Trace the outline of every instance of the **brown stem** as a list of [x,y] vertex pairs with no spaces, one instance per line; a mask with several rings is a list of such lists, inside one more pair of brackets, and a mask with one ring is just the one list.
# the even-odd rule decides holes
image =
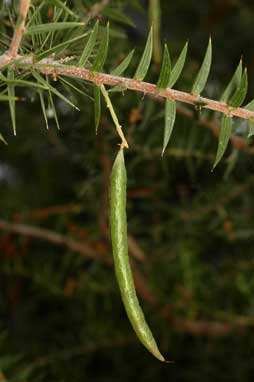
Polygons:
[[93,259],[99,259],[106,263],[111,262],[111,260],[106,258],[106,256],[102,257],[89,245],[84,243],[81,243],[49,230],[48,229],[40,228],[23,224],[16,224],[7,222],[0,218],[0,229],[3,230],[19,234],[44,240],[52,243],[56,245],[65,247],[73,251],[77,252],[83,256]]
[[12,39],[10,47],[7,52],[6,52],[1,56],[0,57],[0,67],[4,66],[8,64],[17,56],[20,44],[23,34],[25,30],[25,25],[28,12],[30,4],[30,0],[20,0],[19,16],[18,20],[20,19],[19,23],[16,26]]
[[[243,108],[230,108],[226,103],[209,99],[201,96],[168,88],[164,90],[159,90],[156,85],[142,81],[103,73],[99,73],[93,72],[87,69],[74,66],[61,65],[56,61],[54,61],[47,59],[34,64],[34,68],[46,74],[56,74],[63,75],[75,78],[79,78],[100,85],[121,86],[125,89],[133,90],[158,97],[166,98],[193,105],[201,103],[203,108],[219,112],[228,115],[238,117],[245,119],[254,119],[254,112]],[[32,63],[31,59],[25,59],[22,65],[30,64]]]

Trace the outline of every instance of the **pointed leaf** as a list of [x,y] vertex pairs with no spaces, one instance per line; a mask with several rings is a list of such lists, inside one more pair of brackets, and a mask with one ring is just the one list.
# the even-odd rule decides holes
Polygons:
[[85,66],[87,61],[90,56],[95,45],[98,32],[99,22],[97,21],[93,28],[89,38],[83,51],[81,56],[79,60],[79,66],[83,67]]
[[168,86],[170,78],[171,72],[171,62],[169,53],[168,48],[166,43],[164,46],[163,60],[159,77],[157,84],[157,88],[161,90],[166,89]]
[[[253,119],[249,119],[248,122],[248,138],[254,135],[254,121]],[[254,100],[252,100],[252,101],[248,103],[245,107],[245,109],[252,111],[254,111]]]
[[121,23],[123,23],[130,26],[135,28],[135,25],[131,19],[125,15],[115,7],[110,7],[112,8],[107,7],[102,10],[102,14],[110,18],[111,19]]
[[25,30],[24,35],[29,35],[45,33],[53,32],[66,29],[79,27],[84,26],[84,23],[80,22],[53,22],[51,23],[39,24],[29,27]]
[[179,56],[179,57],[174,66],[172,69],[170,78],[169,82],[168,87],[172,88],[177,81],[182,72],[186,59],[188,48],[188,42],[186,42]]
[[192,93],[195,94],[200,95],[203,90],[207,82],[208,76],[210,71],[212,58],[212,47],[211,38],[209,38],[209,40],[205,56],[201,67],[194,82],[192,89]]
[[37,80],[37,81],[46,86],[46,89],[49,90],[60,98],[65,102],[71,106],[72,107],[79,111],[79,108],[75,105],[67,98],[60,92],[55,88],[56,87],[51,86],[49,82],[45,80],[44,79],[38,72],[34,71],[32,74]]
[[247,69],[245,68],[241,81],[239,85],[235,91],[232,97],[229,102],[229,106],[233,107],[237,107],[236,108],[241,106],[246,97],[248,88],[248,84]]
[[101,114],[101,91],[99,86],[95,85],[94,86],[94,109],[95,125],[95,129],[97,135],[100,120]]
[[[15,97],[15,85],[10,83],[11,84],[7,84],[8,94],[9,98],[10,97],[9,101],[9,105],[11,117],[12,124],[14,136],[16,136],[16,108],[15,100],[12,98]],[[9,68],[7,75],[8,79],[13,81],[14,79],[14,71],[10,69]]]
[[222,158],[224,154],[228,144],[230,138],[232,127],[232,118],[231,116],[223,115],[222,117],[221,128],[220,133],[219,140],[216,157],[214,165],[212,171],[216,167]]
[[107,55],[108,51],[109,39],[109,24],[108,22],[99,48],[99,49],[92,68],[93,71],[97,72],[101,71],[105,62]]
[[8,145],[7,141],[5,139],[1,133],[0,134],[0,141],[1,141],[6,145]]
[[165,103],[165,122],[164,133],[163,146],[162,155],[163,155],[166,148],[170,139],[175,121],[176,113],[176,102],[173,100],[167,99]]
[[233,92],[240,84],[242,76],[242,61],[241,59],[230,81],[222,95],[220,101],[227,103]]
[[252,137],[254,134],[254,120],[250,120],[252,119],[248,120],[248,138]]
[[129,65],[132,59],[134,52],[134,50],[132,50],[118,66],[112,71],[111,70],[111,74],[115,76],[119,76],[122,75]]
[[48,123],[47,115],[46,110],[44,99],[43,92],[40,90],[38,90],[41,106],[43,114],[43,115],[45,122],[47,130],[49,128]]
[[153,31],[152,27],[151,27],[147,40],[145,48],[142,56],[134,76],[134,79],[142,81],[146,75],[150,65],[152,56],[153,44]]

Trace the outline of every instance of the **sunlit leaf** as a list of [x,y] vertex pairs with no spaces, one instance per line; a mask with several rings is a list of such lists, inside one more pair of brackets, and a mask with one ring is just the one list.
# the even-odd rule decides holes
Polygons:
[[134,52],[134,50],[132,50],[124,59],[113,71],[111,71],[112,76],[113,75],[118,76],[122,75],[129,65],[132,59]]
[[95,45],[98,32],[99,22],[97,21],[93,28],[89,38],[83,51],[81,56],[79,60],[79,66],[83,67],[86,65],[87,61],[89,58]]
[[173,100],[167,99],[165,102],[165,118],[164,135],[163,144],[162,155],[163,155],[166,148],[170,139],[173,129],[175,121],[176,113],[176,102]]
[[242,76],[242,61],[241,59],[230,81],[222,95],[220,100],[223,102],[227,103],[233,92],[240,84]]
[[145,48],[142,56],[134,76],[134,79],[142,81],[146,75],[150,65],[152,56],[153,44],[153,31],[152,27],[151,27],[147,40]]
[[95,129],[97,135],[100,120],[101,114],[101,92],[100,87],[94,84],[94,111],[95,125]]
[[200,95],[203,90],[207,82],[211,66],[212,56],[212,47],[211,38],[209,38],[209,40],[205,56],[202,64],[194,82],[192,89],[192,93],[195,94]]
[[169,83],[171,72],[171,62],[169,53],[168,48],[166,43],[164,46],[164,48],[163,59],[159,77],[157,84],[157,88],[162,90],[167,88]]
[[232,118],[231,116],[223,115],[222,117],[220,134],[219,139],[216,157],[215,162],[213,166],[213,170],[216,167],[222,158],[224,154],[228,144],[230,138],[232,127]]
[[106,60],[107,55],[108,51],[109,39],[109,24],[108,22],[102,39],[102,40],[97,54],[92,68],[93,71],[97,72],[101,71]]
[[168,87],[172,88],[177,81],[182,72],[186,59],[188,48],[188,42],[186,42],[174,66],[171,71],[171,74],[169,82]]

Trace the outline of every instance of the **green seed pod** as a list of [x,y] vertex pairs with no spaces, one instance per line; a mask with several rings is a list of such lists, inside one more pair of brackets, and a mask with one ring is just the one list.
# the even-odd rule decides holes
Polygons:
[[128,254],[127,233],[126,200],[126,190],[127,180],[123,150],[124,149],[120,148],[112,169],[111,179],[110,200],[110,216],[111,236],[115,269],[117,279],[119,286],[122,299],[129,319],[138,337],[143,344],[155,357],[161,361],[165,361],[164,357],[161,355],[151,331],[145,320],[145,318],[137,297],[134,283]]

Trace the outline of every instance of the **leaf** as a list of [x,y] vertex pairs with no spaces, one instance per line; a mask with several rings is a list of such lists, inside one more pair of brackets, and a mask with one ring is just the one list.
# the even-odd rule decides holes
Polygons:
[[[10,83],[11,84],[7,84],[8,93],[9,99],[9,106],[11,117],[12,124],[14,136],[16,136],[16,112],[15,105],[16,107],[15,100],[12,98],[15,97],[15,85]],[[14,79],[14,71],[10,69],[9,69],[7,73],[7,75],[8,79],[13,81]]]
[[87,61],[90,56],[95,45],[98,32],[99,22],[97,21],[94,26],[85,47],[79,60],[79,66],[84,67]]
[[205,56],[203,62],[194,82],[192,89],[192,93],[195,94],[200,95],[203,90],[207,82],[208,76],[210,71],[212,58],[212,47],[211,38],[209,38],[209,40]]
[[248,120],[248,138],[252,137],[254,134],[254,120],[250,120],[252,119]]
[[35,56],[35,60],[39,62],[42,58],[47,57],[57,52],[63,48],[69,47],[71,44],[85,37],[89,33],[85,32],[87,33],[82,34],[71,39],[65,41],[59,44],[54,46],[51,48],[46,50],[39,54]]
[[172,69],[170,79],[168,86],[170,88],[174,86],[182,72],[186,59],[188,48],[188,42],[186,42],[179,56],[179,57],[174,66]]
[[94,85],[94,109],[95,125],[95,129],[97,135],[100,120],[101,114],[101,92],[100,87],[95,84]]
[[218,164],[222,158],[224,154],[228,144],[230,138],[232,127],[232,118],[231,116],[223,115],[222,118],[220,134],[219,139],[218,147],[215,161],[212,171],[214,170],[214,169]]
[[5,139],[1,133],[0,134],[0,141],[1,141],[6,145],[8,145],[7,141]]
[[[249,119],[248,122],[248,138],[249,138],[254,135],[254,119]],[[253,100],[249,102],[244,108],[250,111],[254,111],[254,100]]]
[[147,40],[145,48],[142,56],[134,76],[134,79],[142,81],[146,75],[150,65],[152,56],[153,44],[153,31],[152,27],[151,27]]
[[39,24],[29,27],[25,30],[24,35],[29,35],[45,33],[53,32],[66,29],[79,27],[84,26],[84,22],[53,22],[51,23]]
[[166,89],[168,86],[170,78],[171,72],[171,62],[169,53],[168,48],[166,43],[164,46],[164,48],[163,59],[159,77],[157,84],[157,88],[161,90]]
[[43,92],[40,90],[38,90],[41,106],[45,122],[47,130],[48,130],[49,126],[48,127],[48,122],[46,110],[44,99]]
[[134,52],[134,48],[124,59],[112,72],[111,70],[111,75],[118,76],[122,75],[129,65],[132,59]]
[[49,106],[51,107],[54,117],[57,127],[58,130],[60,130],[60,126],[59,121],[57,115],[56,109],[55,108],[54,101],[53,99],[51,90],[49,88],[48,92],[48,96],[49,96],[48,100],[49,102]]
[[163,155],[165,150],[167,146],[170,139],[175,121],[176,113],[176,102],[173,100],[167,99],[165,102],[165,118],[164,137],[163,142],[162,157]]
[[31,73],[37,80],[39,82],[46,86],[46,88],[49,92],[50,91],[56,95],[72,107],[79,111],[79,108],[75,105],[67,98],[55,88],[52,86],[51,86],[49,82],[45,80],[44,79],[40,74],[35,71]]
[[125,15],[115,7],[114,8],[112,8],[107,7],[103,9],[101,13],[106,16],[118,22],[123,23],[130,26],[135,28],[135,25],[131,19]]
[[100,46],[92,68],[92,71],[98,72],[102,70],[104,64],[107,56],[109,41],[109,24],[108,22],[103,36],[102,41]]
[[230,81],[222,95],[220,101],[227,103],[232,94],[234,90],[234,89],[238,87],[241,81],[242,75],[242,61],[241,59]]
[[245,68],[241,81],[239,85],[235,91],[232,97],[229,102],[229,106],[233,107],[237,107],[236,108],[241,106],[246,97],[248,88],[248,83],[247,68]]

